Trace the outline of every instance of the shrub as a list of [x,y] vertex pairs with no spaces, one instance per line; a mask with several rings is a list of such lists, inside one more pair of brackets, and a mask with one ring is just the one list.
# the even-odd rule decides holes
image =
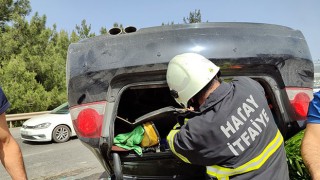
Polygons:
[[291,180],[306,180],[311,179],[311,177],[306,167],[303,162],[301,155],[300,147],[301,145],[301,141],[303,137],[304,133],[304,131],[300,131],[300,132],[285,142],[285,148],[287,156],[287,161],[289,169],[289,175]]

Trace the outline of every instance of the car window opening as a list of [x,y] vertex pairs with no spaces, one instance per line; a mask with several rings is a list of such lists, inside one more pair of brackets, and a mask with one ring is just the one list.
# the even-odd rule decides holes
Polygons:
[[[133,127],[126,123],[125,124],[125,120],[131,123],[134,123],[136,119],[152,111],[154,111],[164,107],[170,106],[179,107],[175,100],[170,96],[169,88],[165,87],[153,88],[146,87],[144,88],[130,88],[124,91],[119,102],[117,118],[115,122],[115,136],[121,133],[125,133],[131,131]],[[164,139],[174,125],[176,123],[174,119],[170,119],[169,117],[165,119],[155,119],[153,122],[158,130],[161,138],[162,136]]]

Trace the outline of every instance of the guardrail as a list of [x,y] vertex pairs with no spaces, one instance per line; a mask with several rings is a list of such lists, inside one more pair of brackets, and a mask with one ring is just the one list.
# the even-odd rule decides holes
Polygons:
[[38,115],[46,114],[52,111],[42,111],[40,112],[34,112],[28,113],[12,114],[6,114],[6,119],[9,123],[9,127],[12,128],[13,126],[12,122],[15,121],[26,120]]

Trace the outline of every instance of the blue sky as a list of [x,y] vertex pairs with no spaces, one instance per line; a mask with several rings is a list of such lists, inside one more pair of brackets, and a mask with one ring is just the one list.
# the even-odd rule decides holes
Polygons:
[[112,28],[113,24],[116,22],[125,26],[134,26],[138,29],[141,28],[161,25],[163,23],[183,23],[183,17],[188,17],[189,13],[197,9],[201,10],[202,21],[217,22],[248,22],[267,23],[281,25],[302,31],[308,43],[313,60],[320,60],[320,0],[314,0],[255,0],[184,0],[160,0],[156,1],[148,0],[124,0],[120,1],[94,0],[30,0],[32,9],[30,16],[33,16],[35,12],[47,16],[47,27],[52,27],[53,23],[57,25],[58,30],[64,29],[69,32],[75,29],[75,25],[80,25],[82,20],[85,19],[88,25],[91,25],[92,32],[99,34],[100,27],[104,27],[108,29]]

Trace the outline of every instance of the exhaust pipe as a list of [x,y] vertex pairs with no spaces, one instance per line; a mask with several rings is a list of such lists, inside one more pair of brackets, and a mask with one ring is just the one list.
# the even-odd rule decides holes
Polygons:
[[125,33],[129,33],[136,32],[137,31],[136,27],[132,26],[129,26],[125,28],[124,31]]
[[122,33],[122,29],[117,27],[113,27],[115,28],[111,28],[108,32],[110,35],[117,35]]

